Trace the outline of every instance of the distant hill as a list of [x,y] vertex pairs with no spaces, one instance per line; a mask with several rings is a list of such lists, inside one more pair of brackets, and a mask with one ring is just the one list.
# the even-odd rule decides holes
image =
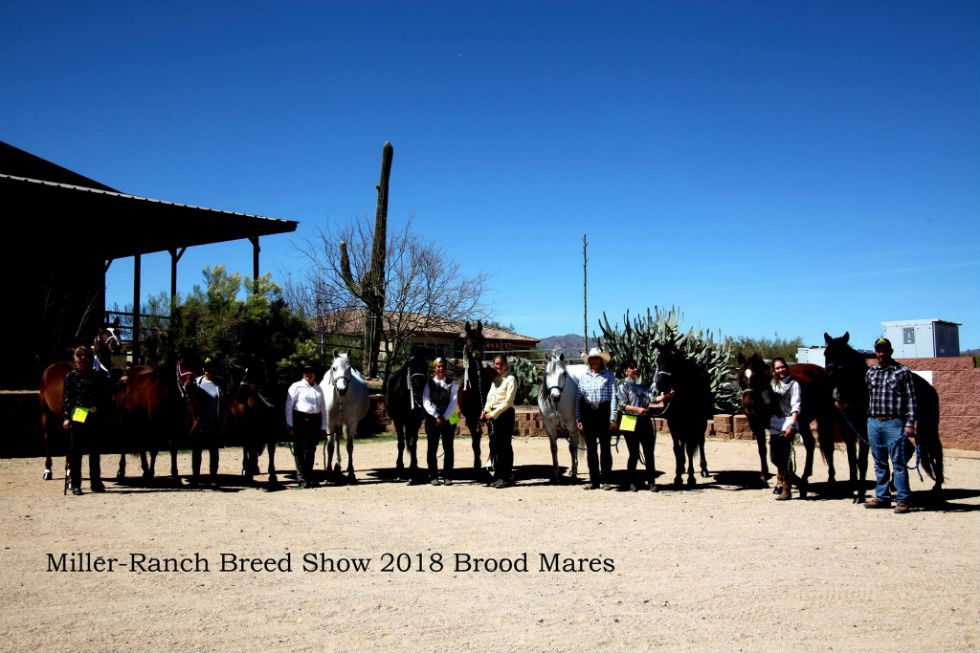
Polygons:
[[[539,341],[538,348],[543,349],[551,349],[557,346],[561,346],[563,350],[571,355],[578,355],[582,350],[583,339],[581,335],[571,334],[545,337]],[[589,340],[589,347],[596,346],[594,341],[591,337]]]

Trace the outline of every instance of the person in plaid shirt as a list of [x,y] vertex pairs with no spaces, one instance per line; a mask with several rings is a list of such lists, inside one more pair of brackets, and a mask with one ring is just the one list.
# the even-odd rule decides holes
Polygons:
[[[594,347],[588,353],[583,355],[590,368],[579,380],[575,407],[577,427],[584,435],[587,445],[587,456],[590,478],[590,483],[585,489],[598,489],[601,481],[609,491],[615,488],[610,482],[612,462],[611,447],[611,435],[617,428],[616,418],[617,412],[617,387],[615,377],[605,366],[611,358],[610,354]],[[601,457],[596,450],[601,448]]]
[[915,435],[916,399],[911,371],[892,359],[893,350],[889,339],[881,337],[875,343],[875,353],[879,363],[866,371],[869,403],[868,436],[875,464],[876,484],[876,496],[864,506],[869,509],[886,508],[890,507],[889,481],[891,477],[889,460],[894,470],[894,482],[897,502],[894,509],[896,513],[906,513],[909,509],[910,488],[905,447],[906,438],[913,443]]

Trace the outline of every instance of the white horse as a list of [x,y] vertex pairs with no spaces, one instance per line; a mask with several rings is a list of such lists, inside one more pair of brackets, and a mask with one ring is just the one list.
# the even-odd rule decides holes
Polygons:
[[[332,471],[339,476],[341,468],[341,456],[338,439],[341,434],[345,437],[348,456],[347,476],[350,482],[356,482],[352,460],[353,442],[359,422],[368,414],[370,401],[367,386],[360,374],[352,368],[348,352],[339,353],[335,350],[333,362],[320,384],[324,394],[328,419],[328,458],[326,471],[329,475]],[[334,443],[338,443],[336,468],[333,467]]]
[[560,476],[557,439],[565,436],[568,440],[571,459],[570,478],[574,480],[578,478],[578,451],[584,444],[584,440],[576,427],[575,404],[578,387],[578,380],[586,370],[586,365],[567,365],[560,348],[556,348],[546,365],[544,379],[538,392],[538,406],[544,420],[545,427],[549,437],[553,462],[553,472],[552,483],[558,483]]

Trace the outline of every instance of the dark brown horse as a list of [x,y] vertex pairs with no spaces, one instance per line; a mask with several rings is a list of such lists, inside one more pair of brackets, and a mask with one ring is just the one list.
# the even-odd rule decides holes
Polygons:
[[496,376],[496,371],[491,368],[482,366],[482,359],[486,344],[482,329],[482,324],[479,320],[473,329],[468,321],[464,326],[464,344],[463,351],[465,360],[462,378],[458,380],[457,402],[461,414],[471,435],[474,459],[473,466],[475,470],[481,469],[481,451],[480,442],[482,435],[482,425],[480,418],[493,380]]
[[672,439],[676,465],[673,484],[680,487],[687,462],[687,483],[690,487],[696,484],[694,473],[694,457],[696,449],[700,451],[700,471],[702,477],[708,477],[709,473],[704,451],[705,433],[708,419],[713,413],[713,399],[707,374],[671,342],[664,344],[655,344],[654,348],[658,351],[658,372],[655,376],[654,385],[658,393],[673,391],[674,395],[666,405],[664,411]]
[[[869,403],[866,379],[867,365],[866,357],[849,346],[849,331],[842,336],[836,339],[825,332],[825,351],[826,369],[837,391],[843,432],[859,442],[860,451],[855,464],[860,474],[860,485],[855,491],[855,502],[864,502],[864,484],[868,463],[868,449],[867,420]],[[921,466],[935,482],[933,490],[940,493],[943,480],[943,453],[939,433],[939,397],[935,389],[917,374],[913,374],[912,378],[917,401],[916,438]],[[848,454],[851,460],[853,445],[849,445]],[[852,465],[852,479],[855,470]]]
[[[813,467],[813,456],[817,442],[810,425],[813,420],[817,421],[821,454],[828,467],[829,481],[834,482],[835,470],[833,460],[834,444],[840,433],[835,416],[830,379],[822,367],[811,364],[794,364],[789,367],[790,376],[799,383],[801,394],[801,413],[797,422],[805,452],[804,470],[799,474],[801,498],[806,498],[808,483]],[[741,389],[741,406],[747,417],[758,446],[762,480],[767,483],[769,474],[766,451],[769,424],[775,402],[767,399],[770,392],[771,372],[768,364],[756,353],[747,359],[740,353],[736,356],[740,366],[737,375],[739,385]]]
[[413,352],[403,367],[388,379],[385,396],[385,408],[394,425],[397,436],[397,452],[396,467],[398,478],[402,478],[404,474],[403,454],[407,444],[409,455],[409,466],[408,479],[412,484],[421,481],[418,473],[417,454],[417,446],[419,433],[424,417],[422,402],[426,380],[425,363],[420,353]]
[[240,440],[243,448],[243,463],[242,476],[249,481],[260,473],[258,459],[264,447],[268,454],[268,488],[275,488],[279,486],[275,464],[275,453],[278,442],[285,437],[285,423],[281,406],[277,407],[263,395],[258,384],[249,381],[248,368],[243,371],[231,370],[227,391],[228,420],[227,431],[232,437]]
[[[42,433],[45,455],[45,468],[43,474],[44,480],[50,480],[52,476],[51,444],[57,438],[62,440],[65,436],[63,425],[64,380],[73,365],[70,361],[61,361],[49,365],[42,373],[39,388],[39,399]],[[111,354],[120,350],[120,341],[115,331],[117,324],[112,326],[103,326],[99,331],[93,343],[93,349],[96,354],[102,353],[103,359],[99,361],[107,367]]]

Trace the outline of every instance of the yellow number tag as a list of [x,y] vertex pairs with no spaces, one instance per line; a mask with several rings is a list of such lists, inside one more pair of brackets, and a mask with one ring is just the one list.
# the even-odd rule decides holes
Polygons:
[[455,426],[459,423],[459,413],[457,412],[453,412],[448,419],[449,423]]
[[73,409],[71,417],[71,421],[79,423],[85,423],[89,414],[89,409],[82,407],[77,407]]
[[620,426],[620,430],[626,432],[634,432],[636,427],[637,419],[635,415],[624,414],[621,420]]

